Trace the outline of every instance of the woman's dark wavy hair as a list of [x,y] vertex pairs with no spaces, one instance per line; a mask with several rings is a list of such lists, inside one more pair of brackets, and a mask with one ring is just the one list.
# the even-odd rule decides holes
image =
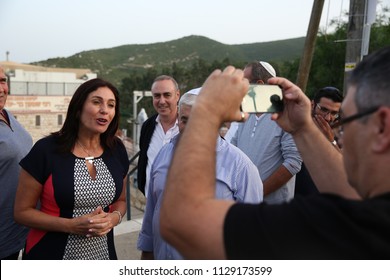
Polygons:
[[104,133],[100,135],[100,139],[101,143],[104,148],[113,148],[115,145],[118,139],[115,135],[119,126],[119,110],[120,106],[119,99],[119,93],[116,87],[109,82],[99,78],[95,78],[85,82],[78,87],[71,100],[68,109],[65,121],[62,127],[59,131],[52,133],[52,135],[57,136],[57,142],[59,145],[59,150],[62,152],[69,152],[75,144],[79,128],[81,112],[85,102],[90,93],[95,91],[99,88],[106,87],[110,89],[113,93],[116,101],[115,110],[115,115],[108,128]]

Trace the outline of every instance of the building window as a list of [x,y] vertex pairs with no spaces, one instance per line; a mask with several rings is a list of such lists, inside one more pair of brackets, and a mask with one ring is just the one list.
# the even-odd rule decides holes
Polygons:
[[40,115],[37,115],[35,118],[35,124],[36,126],[40,126],[41,124],[41,120]]
[[58,125],[62,125],[63,123],[63,115],[58,115],[57,122]]

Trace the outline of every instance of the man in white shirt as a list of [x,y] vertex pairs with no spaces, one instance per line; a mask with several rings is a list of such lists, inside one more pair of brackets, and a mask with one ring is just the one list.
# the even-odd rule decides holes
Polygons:
[[154,160],[159,151],[165,144],[169,143],[171,139],[179,133],[177,116],[178,112],[177,106],[180,96],[180,92],[178,84],[172,76],[163,75],[156,78],[153,83],[151,89],[153,100],[153,105],[157,113],[145,121],[141,129],[140,140],[140,154],[138,162],[138,188],[145,196],[148,192],[149,178],[150,170]]

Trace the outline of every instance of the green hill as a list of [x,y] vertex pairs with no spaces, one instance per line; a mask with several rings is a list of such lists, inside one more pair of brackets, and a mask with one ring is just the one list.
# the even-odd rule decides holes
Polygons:
[[111,80],[115,83],[119,83],[124,78],[134,72],[143,72],[149,68],[161,69],[165,67],[171,67],[174,62],[181,67],[188,67],[200,59],[211,62],[214,61],[221,61],[226,58],[233,62],[247,62],[258,59],[276,62],[287,61],[301,56],[304,44],[305,37],[270,42],[235,45],[226,45],[202,36],[189,36],[180,39],[164,42],[149,44],[140,44],[126,45],[105,49],[101,49],[81,52],[69,57],[52,58],[45,61],[36,62],[31,64],[49,67],[82,68],[87,68],[97,73],[99,77]]

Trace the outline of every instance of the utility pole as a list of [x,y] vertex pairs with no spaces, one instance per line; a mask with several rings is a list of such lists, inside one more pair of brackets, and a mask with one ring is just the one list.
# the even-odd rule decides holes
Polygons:
[[322,12],[324,3],[324,0],[314,0],[313,5],[311,16],[309,24],[305,41],[304,49],[302,57],[300,61],[297,80],[296,84],[301,88],[303,92],[305,92],[310,71],[315,47],[315,44],[319,27]]
[[365,16],[366,4],[367,0],[350,0],[349,15],[348,25],[347,30],[346,53],[345,65],[344,84],[344,89],[343,91],[345,96],[346,90],[346,83],[350,75],[350,71],[354,69],[357,63],[361,61],[362,57],[361,53],[363,32],[363,27],[365,20]]

